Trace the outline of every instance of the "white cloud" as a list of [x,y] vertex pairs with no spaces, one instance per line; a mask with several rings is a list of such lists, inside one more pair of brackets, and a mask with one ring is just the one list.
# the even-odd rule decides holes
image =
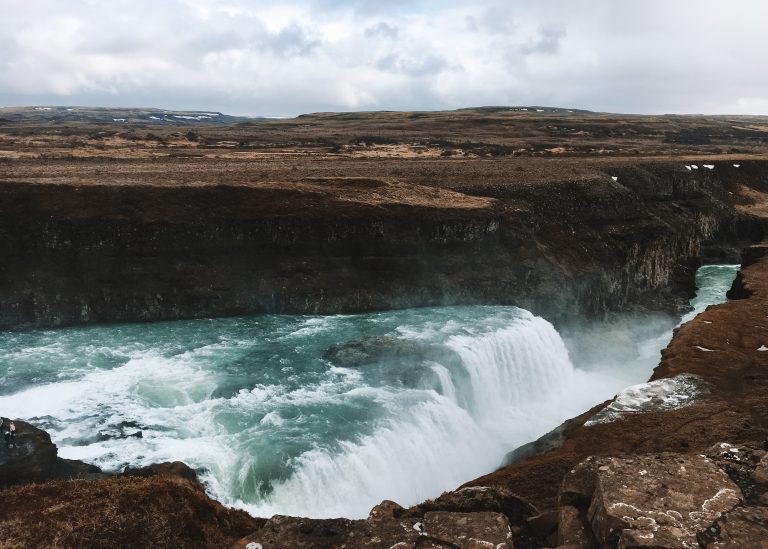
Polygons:
[[760,0],[738,0],[725,7],[715,0],[648,0],[641,2],[606,0],[480,0],[471,4],[452,0],[381,1],[367,0],[111,0],[0,0],[0,104],[93,104],[218,109],[233,113],[283,115],[319,110],[370,109],[437,109],[486,104],[545,104],[628,112],[731,112],[768,114],[768,42],[763,26],[768,19],[768,4]]

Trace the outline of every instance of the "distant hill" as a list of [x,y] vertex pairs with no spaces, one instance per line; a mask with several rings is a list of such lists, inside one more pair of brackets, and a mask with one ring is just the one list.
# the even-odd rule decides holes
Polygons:
[[51,106],[32,106],[28,107],[16,107],[0,108],[0,123],[63,123],[76,122],[132,125],[137,124],[172,125],[176,126],[183,125],[191,126],[233,124],[253,120],[253,118],[226,115],[219,112],[207,111],[182,111],[147,108],[106,108]]

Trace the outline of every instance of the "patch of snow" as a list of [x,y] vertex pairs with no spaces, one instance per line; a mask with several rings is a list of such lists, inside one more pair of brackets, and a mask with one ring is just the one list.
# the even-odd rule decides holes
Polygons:
[[418,522],[413,525],[413,529],[419,532],[423,532],[423,524],[420,522]]
[[161,120],[161,118],[154,116],[149,116],[150,119],[157,120]]
[[126,122],[127,119],[123,118],[113,118],[113,121],[116,122]]
[[709,164],[704,164],[703,166],[708,169],[713,170],[715,167],[715,165]]
[[39,111],[50,111],[53,109],[50,107],[35,107],[34,110]]
[[733,164],[733,167],[736,168],[740,168],[740,164]]
[[190,120],[196,120],[209,119],[212,117],[209,115],[200,115],[196,116],[184,115],[173,115],[174,118]]
[[211,113],[205,112],[200,114],[202,115],[200,116],[204,115],[208,117],[214,117],[221,116],[221,114],[219,113]]
[[766,345],[760,345],[762,346],[758,348],[757,351],[762,352],[768,351],[768,347],[764,346]]
[[611,178],[614,182],[618,181],[618,177],[616,176],[612,176]]
[[702,322],[706,324],[712,324],[712,321],[703,320]]
[[587,421],[585,427],[616,421],[626,414],[649,412],[663,410],[669,410],[691,405],[697,402],[700,396],[709,392],[709,386],[701,377],[691,374],[683,374],[670,378],[661,379],[629,387],[618,394],[610,404]]
[[542,109],[536,109],[536,112],[542,113],[540,112],[546,112]]
[[523,111],[527,111],[529,109],[525,108],[522,108],[519,110]]
[[692,171],[692,167],[689,165],[685,165],[685,167],[688,171]]
[[694,347],[702,351],[707,352],[714,352],[714,350],[713,349],[709,349],[698,345]]
[[694,170],[698,170],[699,169],[697,165],[691,165],[691,166]]

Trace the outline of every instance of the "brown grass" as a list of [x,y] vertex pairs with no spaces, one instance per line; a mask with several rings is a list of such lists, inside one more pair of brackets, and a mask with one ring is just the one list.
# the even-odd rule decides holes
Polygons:
[[228,547],[236,540],[259,528],[263,522],[243,512],[229,509],[207,497],[204,492],[183,479],[163,477],[144,478],[115,478],[96,482],[82,481],[68,481],[26,485],[0,491],[0,549],[37,547],[56,548],[181,548],[213,548]]

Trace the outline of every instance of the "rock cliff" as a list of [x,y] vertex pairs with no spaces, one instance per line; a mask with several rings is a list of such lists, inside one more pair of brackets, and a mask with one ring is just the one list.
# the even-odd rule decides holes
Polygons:
[[4,182],[0,189],[0,328],[58,326],[83,323],[158,320],[266,312],[324,314],[432,305],[484,303],[520,305],[553,320],[637,309],[680,311],[693,290],[693,273],[703,253],[733,257],[731,247],[763,237],[764,221],[747,207],[764,199],[768,161],[716,162],[713,169],[691,174],[681,162],[647,161],[601,163],[585,181],[551,180],[531,184],[513,171],[505,183],[483,181],[482,173],[457,171],[452,181],[417,185],[395,179],[313,178],[275,183],[234,181],[184,185],[60,181],[55,183]]

